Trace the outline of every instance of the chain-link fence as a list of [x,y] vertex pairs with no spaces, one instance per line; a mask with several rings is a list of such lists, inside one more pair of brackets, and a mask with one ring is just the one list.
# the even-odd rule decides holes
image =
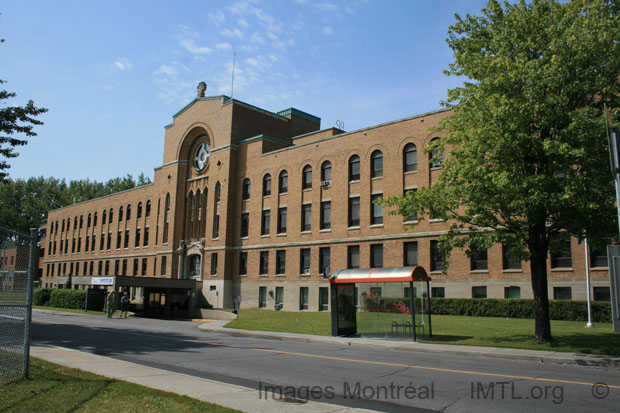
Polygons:
[[0,386],[26,377],[28,372],[28,366],[33,279],[35,260],[36,230],[30,235],[0,227]]

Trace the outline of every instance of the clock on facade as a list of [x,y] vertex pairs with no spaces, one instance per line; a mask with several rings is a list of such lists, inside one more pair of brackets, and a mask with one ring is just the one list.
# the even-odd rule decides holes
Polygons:
[[203,170],[207,166],[209,158],[210,153],[210,149],[208,143],[201,143],[197,148],[194,154],[193,161],[194,168],[199,172]]

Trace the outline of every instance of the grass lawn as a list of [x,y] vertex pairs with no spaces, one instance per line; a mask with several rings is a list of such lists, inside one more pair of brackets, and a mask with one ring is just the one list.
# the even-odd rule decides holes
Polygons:
[[38,359],[32,358],[30,366],[30,378],[17,383],[10,384],[0,389],[0,412],[35,412],[39,411],[54,412],[196,412],[237,412],[233,410],[194,399],[118,380],[111,379],[74,369],[64,367]]
[[[433,338],[424,342],[435,343],[480,346],[486,346],[582,353],[620,356],[620,334],[613,333],[611,323],[598,323],[592,328],[585,328],[585,322],[560,321],[550,321],[554,343],[550,345],[541,345],[536,343],[533,337],[534,329],[534,319],[524,319],[433,315],[432,320]],[[321,335],[331,335],[331,312],[288,312],[252,309],[240,310],[237,319],[227,324],[228,328],[285,332]]]

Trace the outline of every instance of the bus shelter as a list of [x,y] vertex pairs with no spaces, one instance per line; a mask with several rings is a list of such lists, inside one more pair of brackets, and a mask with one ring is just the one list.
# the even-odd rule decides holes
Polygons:
[[421,338],[432,337],[430,295],[430,278],[423,267],[413,267],[356,269],[339,270],[330,277],[332,336],[353,336],[416,341]]

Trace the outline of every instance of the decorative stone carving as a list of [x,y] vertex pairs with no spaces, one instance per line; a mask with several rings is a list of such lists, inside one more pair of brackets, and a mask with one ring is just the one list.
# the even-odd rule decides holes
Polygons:
[[203,98],[205,97],[205,93],[207,89],[207,84],[203,81],[202,81],[198,84],[197,89],[197,97],[199,98]]

